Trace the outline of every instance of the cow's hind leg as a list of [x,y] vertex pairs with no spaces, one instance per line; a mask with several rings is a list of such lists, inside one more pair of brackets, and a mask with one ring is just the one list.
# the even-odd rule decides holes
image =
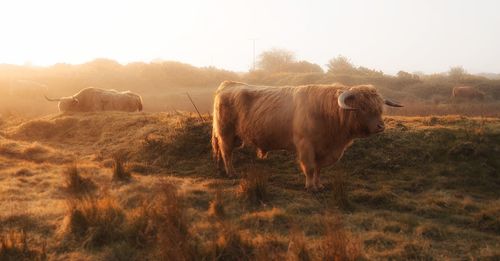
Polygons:
[[219,138],[215,135],[215,131],[213,131],[212,136],[212,141],[211,139],[212,147],[212,154],[214,161],[216,165],[217,171],[222,172],[224,167],[223,164],[223,163],[220,146]]
[[234,147],[234,137],[223,137],[219,139],[219,143],[221,151],[222,158],[223,160],[226,173],[229,177],[233,177],[234,175],[234,170],[232,162],[232,154]]

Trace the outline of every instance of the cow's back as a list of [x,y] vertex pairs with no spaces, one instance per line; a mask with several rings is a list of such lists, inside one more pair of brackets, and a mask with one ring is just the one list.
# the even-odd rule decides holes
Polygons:
[[214,118],[216,126],[220,132],[232,132],[247,144],[252,144],[264,150],[281,149],[289,149],[293,147],[292,134],[292,127],[294,110],[293,95],[294,91],[293,87],[270,87],[254,86],[233,82],[225,82],[217,89],[214,105]]
[[483,99],[484,97],[484,93],[481,92],[475,88],[470,86],[461,86],[457,87],[454,87],[452,93],[454,98],[461,98],[472,99],[476,98],[479,99]]

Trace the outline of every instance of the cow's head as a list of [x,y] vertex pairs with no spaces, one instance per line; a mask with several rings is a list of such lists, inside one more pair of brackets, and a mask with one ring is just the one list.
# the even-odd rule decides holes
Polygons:
[[78,107],[79,101],[76,97],[71,96],[69,97],[63,97],[56,99],[52,99],[45,96],[45,98],[49,101],[57,101],[59,102],[58,106],[60,111],[74,111],[77,105]]
[[355,86],[341,93],[338,97],[337,102],[347,121],[351,133],[356,136],[362,137],[366,137],[370,135],[384,131],[385,127],[382,116],[383,110],[383,106],[386,105],[394,107],[403,107],[399,103],[383,98],[372,85],[362,85],[358,86]]

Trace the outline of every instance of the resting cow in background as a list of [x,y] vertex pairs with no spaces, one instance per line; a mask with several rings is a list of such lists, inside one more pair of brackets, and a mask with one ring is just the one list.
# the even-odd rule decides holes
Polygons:
[[72,96],[55,99],[51,99],[46,96],[44,97],[49,101],[59,101],[58,105],[60,112],[79,112],[102,111],[128,111],[126,112],[142,111],[142,97],[129,91],[120,92],[115,90],[107,90],[89,87],[84,89]]
[[256,146],[258,156],[265,156],[268,151],[275,150],[296,151],[301,168],[306,177],[305,187],[309,190],[315,191],[323,187],[320,182],[320,172],[321,168],[334,164],[341,158],[345,150],[352,142],[356,138],[366,137],[383,131],[385,127],[382,117],[383,105],[402,107],[398,103],[383,99],[374,87],[370,85],[364,85],[349,87],[340,84],[324,85],[312,85],[293,87],[276,87],[254,86],[236,82],[225,81],[218,88],[215,95],[213,116],[212,147],[215,158],[220,168],[222,159],[227,176],[233,176],[232,152],[235,147],[250,144]]
[[458,87],[454,87],[452,92],[452,96],[454,99],[461,98],[471,100],[475,99],[482,100],[484,99],[484,93],[471,86],[460,86]]

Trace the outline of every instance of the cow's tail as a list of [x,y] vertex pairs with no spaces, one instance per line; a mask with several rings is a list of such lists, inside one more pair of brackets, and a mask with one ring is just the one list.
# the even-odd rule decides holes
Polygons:
[[218,168],[220,166],[221,158],[222,154],[221,153],[219,142],[219,140],[217,136],[217,130],[216,132],[215,122],[212,131],[211,143],[212,147],[212,155],[214,162]]

